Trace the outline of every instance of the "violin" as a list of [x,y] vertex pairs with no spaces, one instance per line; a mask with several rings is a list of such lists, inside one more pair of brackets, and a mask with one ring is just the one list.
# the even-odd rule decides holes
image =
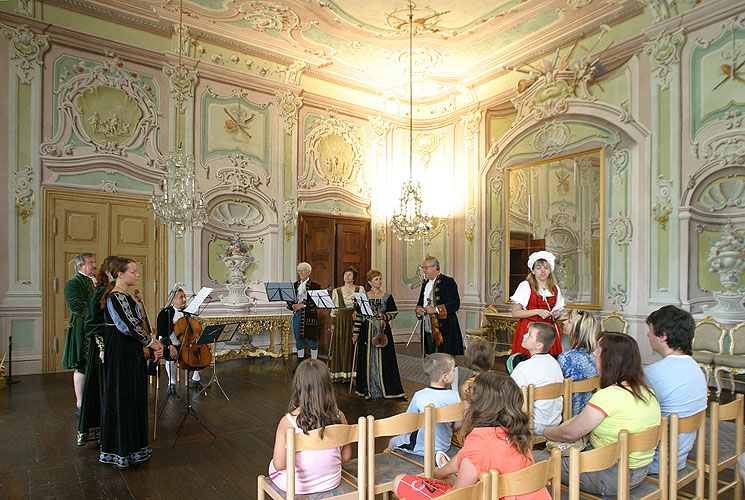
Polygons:
[[212,353],[208,345],[204,344],[195,344],[202,332],[202,327],[196,319],[190,316],[185,315],[174,324],[173,332],[181,342],[179,353],[179,367],[186,370],[200,370],[208,366],[212,360]]
[[371,341],[372,345],[380,348],[385,347],[388,343],[388,339],[385,333],[385,320],[375,317],[372,321],[372,330]]
[[[138,303],[140,310],[142,314],[141,322],[141,326],[147,334],[152,336],[152,329],[148,317],[143,299],[141,298],[139,290],[135,288],[134,293],[134,300]],[[143,355],[146,360],[155,359],[150,348],[146,346],[143,346]]]
[[[447,312],[444,305],[437,305],[436,308],[438,312],[437,313],[429,314],[431,323],[432,333],[432,340],[436,346],[440,346],[443,342],[443,337],[439,327],[438,319],[445,319],[447,316]],[[422,318],[426,313],[424,308],[419,305],[416,309],[416,313],[417,317]],[[427,306],[431,306],[431,298],[427,298]]]

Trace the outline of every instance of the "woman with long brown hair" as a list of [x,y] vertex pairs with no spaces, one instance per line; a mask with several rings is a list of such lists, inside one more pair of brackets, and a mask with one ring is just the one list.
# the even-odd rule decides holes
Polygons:
[[[631,336],[614,333],[603,333],[594,352],[596,363],[600,373],[600,389],[595,393],[579,415],[558,427],[546,428],[543,434],[549,441],[574,442],[588,434],[593,449],[618,440],[618,432],[624,429],[631,433],[636,433],[660,423],[661,414],[659,404],[642,371],[641,358],[637,343]],[[617,464],[608,469],[580,474],[580,489],[588,493],[604,495],[617,495]],[[653,447],[648,450],[629,453],[629,484],[632,489],[645,478],[655,451]],[[562,460],[562,482],[568,482],[568,456]]]
[[[531,452],[532,434],[527,413],[522,410],[523,396],[517,384],[507,375],[489,372],[478,375],[466,391],[464,400],[465,412],[463,430],[466,437],[463,447],[452,461],[434,471],[434,479],[408,475],[397,476],[394,480],[393,489],[398,497],[413,500],[422,500],[439,496],[453,489],[471,486],[477,482],[481,473],[494,469],[502,474],[520,470],[533,464],[534,460]],[[533,492],[517,496],[515,500],[547,500],[551,497],[545,487]],[[444,481],[457,473],[452,485]]]
[[110,270],[115,281],[104,296],[104,310],[105,326],[104,337],[105,355],[103,369],[105,391],[102,406],[102,426],[100,462],[114,465],[122,470],[150,459],[151,451],[148,447],[147,428],[147,384],[146,361],[143,355],[143,346],[148,347],[157,361],[163,354],[163,345],[142,327],[142,314],[137,303],[129,294],[129,289],[138,282],[139,276],[136,263],[132,259],[120,258]]

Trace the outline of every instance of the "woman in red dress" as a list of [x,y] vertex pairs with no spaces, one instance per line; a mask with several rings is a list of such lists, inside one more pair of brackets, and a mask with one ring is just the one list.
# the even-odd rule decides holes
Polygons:
[[[522,339],[528,328],[529,323],[537,321],[556,324],[556,319],[560,316],[565,304],[553,272],[555,265],[555,256],[548,251],[541,251],[530,254],[528,261],[528,266],[531,271],[527,276],[525,280],[520,283],[515,292],[510,298],[514,303],[512,310],[512,317],[520,318],[515,331],[511,354],[522,353],[529,357],[530,355],[526,349],[522,347]],[[557,338],[548,353],[557,355],[562,352],[560,331],[557,326]]]

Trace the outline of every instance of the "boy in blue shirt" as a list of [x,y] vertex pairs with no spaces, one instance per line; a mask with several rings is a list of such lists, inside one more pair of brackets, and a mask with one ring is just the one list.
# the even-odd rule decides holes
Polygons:
[[[453,382],[455,375],[455,359],[451,355],[444,353],[435,353],[426,357],[423,363],[423,369],[429,380],[429,386],[415,393],[408,407],[407,412],[423,413],[426,406],[432,403],[437,408],[460,402],[458,393],[445,387]],[[392,438],[389,445],[390,450],[396,448],[420,456],[424,456],[424,432],[422,428],[411,433],[400,435]],[[440,451],[446,452],[449,448],[452,435],[452,428],[450,423],[437,423],[435,427],[435,452]]]
[[[659,402],[661,413],[664,417],[674,413],[681,418],[688,417],[707,408],[707,385],[705,377],[699,366],[691,357],[695,323],[690,313],[672,305],[667,305],[653,312],[647,317],[646,322],[649,328],[648,337],[651,348],[664,358],[644,368],[645,374]],[[696,431],[679,435],[678,448],[678,470],[684,469],[688,452],[692,449],[696,436]],[[659,474],[658,450],[649,468],[649,474]]]

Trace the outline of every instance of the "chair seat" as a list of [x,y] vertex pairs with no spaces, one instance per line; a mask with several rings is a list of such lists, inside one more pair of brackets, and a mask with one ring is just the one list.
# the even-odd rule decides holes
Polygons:
[[[424,466],[424,457],[419,455],[412,454],[402,450],[396,448],[395,453],[404,457],[421,465],[422,469]],[[451,444],[450,448],[445,452],[452,460],[457,454],[461,448]]]
[[632,500],[642,498],[659,490],[659,485],[652,484],[646,481],[644,481],[635,488],[631,489],[629,498]]
[[404,474],[421,475],[423,471],[423,467],[407,461],[393,454],[384,452],[375,455],[375,485],[385,485],[391,482],[399,474]]
[[[351,493],[355,493],[357,491],[355,487],[343,479],[342,480],[338,487],[329,491],[310,494],[295,495],[296,500],[319,500],[327,498],[331,498]],[[286,498],[286,492],[280,489],[269,477],[265,477],[264,481],[270,485],[273,490],[279,494],[282,498]]]
[[745,368],[745,356],[741,355],[716,355],[713,359],[713,364],[720,366],[730,367],[735,368]]
[[698,363],[711,364],[716,354],[711,352],[705,351],[693,351],[692,354],[693,359]]
[[695,466],[691,464],[686,463],[685,467],[677,471],[677,475],[679,488],[685,486],[696,478],[695,474],[697,470]]

